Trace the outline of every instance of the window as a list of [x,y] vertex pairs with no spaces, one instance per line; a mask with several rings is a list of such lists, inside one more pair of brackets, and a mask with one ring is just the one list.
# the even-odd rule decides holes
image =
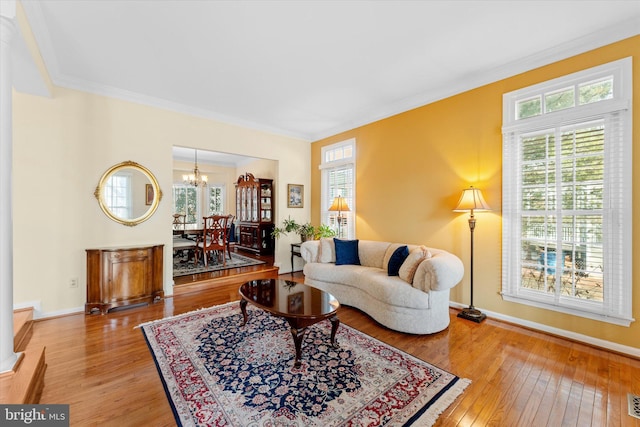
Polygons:
[[[322,223],[330,226],[343,238],[351,239],[355,238],[355,138],[328,146],[322,148],[322,162],[320,166],[322,173],[322,213],[321,217]],[[337,212],[328,210],[337,196],[343,197],[349,210]],[[339,216],[341,220],[338,224]]]
[[197,187],[195,187],[183,184],[173,184],[173,199],[174,213],[186,214],[185,223],[189,225],[198,226],[199,208]]
[[[224,215],[224,201],[225,193],[223,185],[213,184],[203,187],[195,187],[184,184],[173,184],[173,207],[174,213],[181,213],[186,214],[186,225],[191,228],[198,228],[202,222],[202,217],[213,215]],[[204,202],[201,202],[203,194],[205,198]]]
[[213,185],[208,187],[208,209],[209,215],[224,215],[224,187],[220,186]]
[[631,272],[631,60],[628,58],[504,95],[503,160],[503,298],[507,300],[628,326],[634,320],[631,316],[632,277]]
[[116,216],[122,218],[133,218],[132,212],[131,187],[131,183],[132,177],[130,173],[119,172],[119,173],[112,175],[107,182],[105,189],[105,202],[109,210]]

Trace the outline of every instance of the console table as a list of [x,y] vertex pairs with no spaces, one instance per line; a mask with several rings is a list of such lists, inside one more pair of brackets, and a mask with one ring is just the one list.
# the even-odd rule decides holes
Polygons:
[[292,244],[291,245],[291,272],[293,275],[294,271],[294,256],[301,257],[300,249],[301,243],[294,243]]
[[163,284],[163,245],[143,245],[112,248],[87,249],[87,301],[85,305],[85,313],[90,314],[98,311],[104,315],[112,308],[129,306],[160,301],[164,297]]

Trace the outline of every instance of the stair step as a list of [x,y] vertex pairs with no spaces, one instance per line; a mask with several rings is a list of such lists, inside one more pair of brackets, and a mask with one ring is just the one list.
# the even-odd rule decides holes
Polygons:
[[33,313],[34,309],[31,307],[15,310],[14,311],[14,351],[20,352],[25,350],[31,337],[33,328]]
[[0,396],[2,396],[2,403],[11,404],[33,404],[38,403],[44,386],[44,376],[46,371],[45,352],[45,347],[28,345],[33,333],[33,307],[14,310],[14,351],[20,355],[18,361],[11,371],[0,373]]
[[0,374],[0,394],[3,404],[38,404],[44,387],[44,378],[47,366],[45,362],[45,347],[38,347],[36,348],[30,348],[21,353],[19,361],[12,371],[7,372]]

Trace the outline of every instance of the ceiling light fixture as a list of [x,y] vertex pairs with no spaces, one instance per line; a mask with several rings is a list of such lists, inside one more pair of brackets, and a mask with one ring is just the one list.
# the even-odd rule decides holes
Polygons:
[[183,180],[185,184],[193,186],[198,187],[199,185],[206,186],[209,178],[205,175],[201,175],[201,174],[198,168],[197,159],[197,150],[195,150],[195,165],[194,169],[193,174],[187,175],[183,175]]

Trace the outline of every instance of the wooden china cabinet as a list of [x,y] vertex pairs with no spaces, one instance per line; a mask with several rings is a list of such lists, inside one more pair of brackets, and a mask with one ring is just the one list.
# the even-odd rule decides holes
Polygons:
[[274,239],[271,234],[274,228],[274,203],[273,180],[269,179],[255,178],[250,172],[238,177],[236,185],[236,215],[238,220],[239,236],[239,242],[235,247],[262,255],[272,255],[274,251]]

